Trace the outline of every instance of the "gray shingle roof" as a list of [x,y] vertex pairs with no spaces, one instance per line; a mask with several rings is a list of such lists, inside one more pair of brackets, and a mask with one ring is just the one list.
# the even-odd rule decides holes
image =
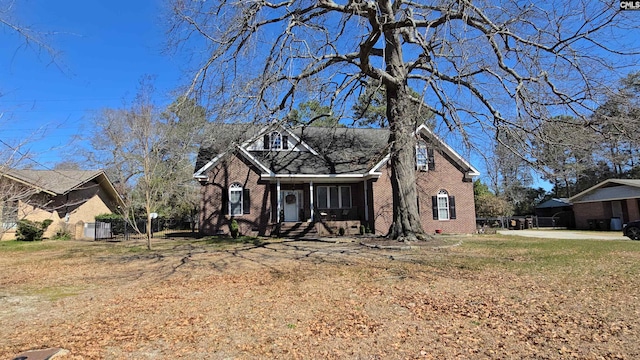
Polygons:
[[12,177],[25,183],[51,193],[58,195],[64,194],[76,188],[98,176],[104,171],[100,170],[10,170],[6,172],[7,176]]
[[303,174],[307,175],[330,174],[361,174],[369,170],[384,157],[388,136],[388,130],[367,129],[308,127],[295,129],[293,133],[317,152],[318,156],[308,152],[284,151],[251,151],[252,155],[276,174]]

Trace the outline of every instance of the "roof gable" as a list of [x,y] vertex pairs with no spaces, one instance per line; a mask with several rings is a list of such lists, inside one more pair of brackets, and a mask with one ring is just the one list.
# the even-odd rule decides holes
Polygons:
[[605,201],[619,200],[633,198],[640,198],[640,179],[608,179],[568,199],[573,203]]
[[107,177],[103,170],[19,170],[11,169],[0,175],[12,180],[34,188],[39,192],[42,192],[52,196],[63,195],[82,188],[86,184],[92,181],[98,183],[121,207],[123,204],[122,199],[115,189],[113,185]]
[[[209,149],[202,149],[198,158],[207,153],[210,157],[208,162],[198,161],[194,178],[205,179],[207,171],[218,163],[232,149],[238,152],[261,170],[263,174],[271,176],[314,175],[331,175],[360,176],[375,175],[381,166],[389,160],[388,151],[389,129],[353,128],[298,127],[291,129],[281,127],[267,126],[256,132],[240,145],[226,147],[225,151],[212,156],[213,152]],[[424,125],[416,128],[416,133],[429,138],[466,177],[477,176],[479,172]],[[287,150],[273,151],[264,148],[263,136],[276,129],[286,134],[290,145]]]

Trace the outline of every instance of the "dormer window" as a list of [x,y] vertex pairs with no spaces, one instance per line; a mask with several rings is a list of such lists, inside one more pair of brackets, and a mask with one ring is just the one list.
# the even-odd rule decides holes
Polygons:
[[264,135],[264,149],[267,150],[275,150],[275,151],[288,149],[288,136],[284,135],[277,131],[270,132],[272,133]]

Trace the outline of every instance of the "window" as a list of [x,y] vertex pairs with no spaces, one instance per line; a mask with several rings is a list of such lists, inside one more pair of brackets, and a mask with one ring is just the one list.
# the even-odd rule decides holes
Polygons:
[[440,190],[436,196],[432,196],[433,220],[449,220],[456,219],[455,202],[455,196],[450,196],[446,190]]
[[317,204],[318,208],[325,209],[351,208],[352,205],[351,198],[350,186],[319,186],[317,189]]
[[416,164],[418,169],[428,169],[427,156],[428,158],[427,152],[427,148],[426,143],[425,143],[421,141],[416,145]]
[[280,133],[278,132],[272,132],[270,135],[270,149],[275,150],[281,150],[282,148],[282,137]]
[[18,218],[18,201],[5,201],[2,205],[0,216],[2,223],[3,230],[9,230],[15,228],[17,224]]
[[435,170],[435,164],[434,149],[427,146],[426,142],[422,141],[418,141],[416,145],[416,166],[418,170]]
[[274,131],[269,134],[264,135],[264,140],[263,138],[264,146],[264,150],[279,150],[288,149],[288,136],[280,134],[278,131]]
[[243,189],[240,184],[234,183],[229,189],[229,215],[233,216],[238,215],[242,215],[242,197]]
[[235,183],[230,186],[228,193],[228,214],[231,216],[236,216],[244,214],[250,214],[251,205],[250,198],[250,189],[244,189],[239,183]]

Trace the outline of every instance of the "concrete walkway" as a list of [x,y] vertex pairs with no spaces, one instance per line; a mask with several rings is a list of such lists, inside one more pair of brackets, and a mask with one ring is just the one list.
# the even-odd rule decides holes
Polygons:
[[609,240],[629,240],[629,238],[623,236],[621,231],[611,231],[609,232],[569,230],[498,230],[498,234],[529,237],[545,238],[566,239],[586,239]]

